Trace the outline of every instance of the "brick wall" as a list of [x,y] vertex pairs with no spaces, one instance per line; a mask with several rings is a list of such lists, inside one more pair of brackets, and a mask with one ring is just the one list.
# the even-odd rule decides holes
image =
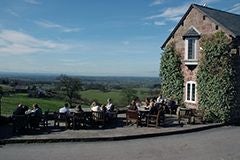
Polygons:
[[[216,29],[216,24],[208,17],[207,16],[202,14],[203,13],[198,10],[199,9],[193,8],[192,9],[183,21],[183,22],[178,28],[167,44],[174,42],[176,46],[176,50],[178,54],[180,54],[182,61],[182,69],[184,77],[184,95],[183,100],[185,101],[186,94],[185,96],[186,88],[185,88],[187,80],[188,81],[196,81],[196,75],[198,68],[197,66],[195,69],[190,70],[184,63],[185,49],[185,42],[183,39],[183,35],[192,27],[193,27],[198,31],[200,32],[201,36],[206,35],[212,34],[216,32],[222,31],[226,33],[229,38],[227,31],[226,31],[220,26],[217,27],[219,29]],[[186,107],[194,108],[198,108],[198,99],[196,99],[196,103],[187,103],[185,102]],[[198,60],[201,56],[200,51],[200,45],[198,40],[197,45],[197,54]]]

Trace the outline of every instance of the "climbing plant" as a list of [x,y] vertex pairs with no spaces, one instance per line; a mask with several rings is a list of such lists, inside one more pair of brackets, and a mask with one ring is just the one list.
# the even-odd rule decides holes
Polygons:
[[208,121],[217,122],[229,122],[231,117],[230,114],[232,109],[236,107],[235,98],[236,98],[235,81],[235,72],[234,74],[232,59],[231,54],[229,54],[229,40],[223,32],[217,32],[211,36],[207,36],[203,37],[201,41],[202,51],[202,56],[199,63],[197,75],[197,86],[199,103],[199,107],[205,109],[205,116]]
[[163,95],[174,100],[176,100],[181,103],[183,98],[183,87],[184,81],[181,69],[181,62],[179,54],[176,53],[175,47],[174,43],[170,43],[172,44],[167,45],[162,54],[160,62],[160,72],[161,86],[161,90]]

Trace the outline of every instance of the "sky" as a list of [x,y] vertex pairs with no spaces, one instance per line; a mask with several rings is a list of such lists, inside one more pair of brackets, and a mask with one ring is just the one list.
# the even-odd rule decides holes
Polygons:
[[61,74],[93,76],[134,76],[155,77],[159,77],[160,56],[162,52],[161,46],[188,8],[193,3],[203,5],[230,12],[240,14],[240,0],[0,0],[0,72],[48,73]]

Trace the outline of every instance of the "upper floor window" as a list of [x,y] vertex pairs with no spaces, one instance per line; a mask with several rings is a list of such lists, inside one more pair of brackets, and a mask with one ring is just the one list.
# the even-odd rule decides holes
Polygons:
[[186,60],[185,64],[190,65],[197,65],[198,56],[197,52],[198,53],[197,47],[198,45],[198,40],[200,37],[200,33],[193,27],[192,27],[183,35],[183,39],[185,40],[185,62]]
[[186,84],[186,102],[191,102],[195,103],[196,101],[196,82],[192,81],[188,81]]
[[197,54],[196,56],[197,50],[196,51],[197,46],[196,48],[197,43],[196,45],[197,39],[195,38],[186,38],[185,41],[185,53],[186,51],[185,58],[187,60],[196,60],[197,58]]

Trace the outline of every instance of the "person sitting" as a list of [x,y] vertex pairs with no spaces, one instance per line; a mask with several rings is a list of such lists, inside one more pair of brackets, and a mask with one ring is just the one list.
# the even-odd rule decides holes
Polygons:
[[163,103],[163,96],[161,95],[159,95],[156,102],[159,103]]
[[73,111],[75,113],[82,113],[83,111],[83,110],[80,104],[76,106]]
[[25,115],[25,109],[23,105],[21,104],[19,104],[13,113],[13,115]]
[[33,104],[33,109],[31,111],[29,121],[30,119],[30,127],[33,128],[37,128],[39,125],[40,120],[41,122],[42,114],[42,110],[39,106],[38,104]]
[[109,99],[107,99],[107,103],[105,107],[106,107],[106,111],[112,112],[114,109],[114,107],[112,103],[112,101],[109,97]]
[[140,100],[138,96],[137,98],[136,96],[135,101],[137,108],[140,108],[141,106],[142,105]]
[[145,101],[142,102],[142,105],[147,108],[148,108],[148,107],[150,103],[150,102],[149,98],[146,98]]
[[95,102],[97,101],[93,101],[93,102],[90,107],[92,111],[97,112],[95,111],[100,111],[101,110],[100,106]]
[[70,113],[69,108],[69,107],[68,103],[65,103],[64,107],[63,107],[59,109],[59,113],[64,113],[69,114]]
[[138,110],[138,108],[137,108],[135,100],[132,100],[132,101],[129,106],[128,109],[131,110]]

